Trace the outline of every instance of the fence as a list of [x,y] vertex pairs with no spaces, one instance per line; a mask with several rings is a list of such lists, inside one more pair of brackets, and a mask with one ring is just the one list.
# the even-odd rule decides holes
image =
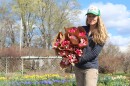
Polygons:
[[63,72],[63,74],[67,72],[70,72],[72,69],[72,67],[69,68],[65,70],[62,70],[59,65],[61,58],[62,57],[55,57],[57,56],[52,57],[48,56],[50,57],[41,57],[29,56],[25,56],[23,57],[16,58],[8,57],[1,57],[0,60],[0,72],[1,74],[5,74],[5,75],[14,73],[27,74],[39,74],[37,75],[48,73],[58,73],[62,74]]

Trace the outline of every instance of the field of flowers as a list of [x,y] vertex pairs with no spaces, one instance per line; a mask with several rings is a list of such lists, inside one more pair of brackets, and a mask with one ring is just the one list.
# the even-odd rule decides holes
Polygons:
[[[62,76],[58,74],[45,74],[43,75],[25,75],[21,76],[23,75],[18,75],[11,77],[4,77],[4,76],[2,77],[1,75],[0,80],[0,86],[76,86],[75,77],[72,75]],[[114,76],[110,75],[99,75],[99,77],[98,86],[130,86],[130,82],[128,78],[126,76],[118,75]]]
[[98,86],[130,86],[130,78],[128,76],[120,75],[113,75],[109,74],[105,75],[107,74],[103,75],[100,74],[99,77],[98,82]]
[[17,76],[19,75],[12,77],[8,78],[2,77],[0,77],[0,86],[74,86],[75,82],[74,78],[70,75],[71,76],[63,76],[65,77],[58,75],[60,74],[46,74],[42,75],[31,75]]

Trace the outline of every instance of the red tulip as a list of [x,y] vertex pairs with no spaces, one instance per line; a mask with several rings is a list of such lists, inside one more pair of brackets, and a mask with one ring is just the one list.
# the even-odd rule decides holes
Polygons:
[[81,49],[76,49],[75,52],[77,56],[81,56],[83,52]]
[[83,37],[82,39],[81,37],[80,42],[78,46],[81,48],[82,48],[88,45],[88,40],[85,40]]
[[77,29],[76,27],[73,27],[69,29],[68,32],[71,33],[75,33]]
[[61,43],[61,47],[65,49],[68,49],[70,44],[70,41],[66,40],[65,40]]
[[74,59],[69,59],[69,62],[74,65],[76,63],[78,63],[78,59],[76,58],[72,58]]
[[68,51],[64,51],[62,50],[57,53],[61,56],[64,56],[69,54]]
[[54,44],[53,48],[58,48],[58,47],[60,44],[60,39],[57,39],[55,43]]
[[86,33],[84,32],[80,32],[79,35],[79,37],[85,37],[86,35]]
[[65,68],[69,66],[70,64],[68,60],[64,58],[63,58],[60,63],[60,67],[63,68]]

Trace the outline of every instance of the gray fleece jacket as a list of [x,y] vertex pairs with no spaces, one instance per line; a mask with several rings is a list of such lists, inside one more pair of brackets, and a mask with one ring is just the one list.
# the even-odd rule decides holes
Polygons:
[[[91,34],[89,37],[87,33],[88,40],[89,42],[88,46],[83,49],[83,54],[79,59],[79,63],[75,64],[76,67],[83,69],[88,69],[93,68],[98,69],[98,56],[102,49],[104,45],[103,43],[103,45],[97,44],[94,43],[92,39],[92,38]],[[89,26],[82,26],[86,31],[88,33],[90,29]]]

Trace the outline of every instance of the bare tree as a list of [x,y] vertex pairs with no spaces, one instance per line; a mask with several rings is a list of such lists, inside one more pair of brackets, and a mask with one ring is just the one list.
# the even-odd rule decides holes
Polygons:
[[13,26],[15,21],[14,20],[12,17],[10,9],[6,7],[11,7],[7,4],[2,3],[4,4],[0,5],[0,15],[1,13],[0,20],[0,25],[1,37],[0,35],[1,39],[0,37],[1,47],[5,47],[10,46],[15,43],[15,35],[14,26]]
[[[43,47],[47,48],[45,49],[49,49],[51,48],[51,44],[54,34],[58,32],[60,30],[64,30],[62,29],[66,26],[70,27],[68,26],[72,25],[71,21],[72,21],[70,14],[74,13],[75,11],[75,15],[72,16],[75,16],[79,13],[76,13],[77,9],[73,7],[79,7],[75,4],[73,4],[77,2],[73,0],[62,0],[59,2],[56,1],[58,0],[42,0],[41,5],[39,3],[39,8],[41,8],[37,11],[40,11],[37,13],[39,13],[38,17],[39,21],[40,21],[42,22],[38,22],[38,26],[40,31],[41,31],[42,36],[40,37],[42,37]],[[44,5],[42,4],[43,2],[44,4]]]
[[119,70],[122,66],[121,65],[123,64],[124,58],[122,58],[122,54],[119,49],[119,47],[110,43],[109,43],[105,45],[104,48],[101,53],[99,59],[100,68],[101,72],[107,72],[105,73],[109,72],[113,73]]
[[123,70],[125,73],[129,73],[130,71],[130,53],[129,55],[130,51],[130,45],[128,45],[127,50],[126,54],[125,52],[124,55],[124,62],[123,67],[124,65]]
[[[29,47],[31,43],[31,40],[33,36],[33,29],[35,28],[32,28],[35,23],[35,18],[34,9],[32,9],[36,7],[35,6],[34,4],[34,7],[33,7],[34,1],[30,0],[16,0],[12,3],[14,3],[12,7],[13,7],[13,10],[17,15],[22,23],[23,31],[22,35],[23,37],[23,47]],[[20,26],[19,28],[21,28]]]

